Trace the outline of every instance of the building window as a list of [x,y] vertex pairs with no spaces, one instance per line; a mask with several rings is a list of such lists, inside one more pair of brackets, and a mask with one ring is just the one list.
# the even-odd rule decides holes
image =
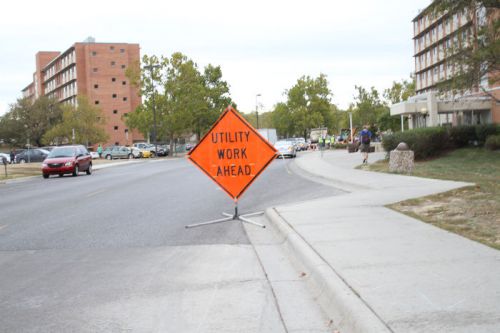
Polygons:
[[116,98],[117,96],[117,94],[112,94],[112,98]]
[[97,52],[96,51],[92,51],[91,55],[92,53],[92,56],[96,56],[97,54]]
[[126,81],[122,81],[122,85],[126,85]]
[[127,101],[127,97],[123,97],[123,101]]
[[119,142],[115,142],[115,145],[118,146],[119,144]]
[[113,114],[117,114],[118,112],[119,111],[115,109],[114,111],[113,109]]
[[114,51],[115,47],[114,49],[114,46],[110,46],[110,50],[113,51]]
[[116,81],[116,78],[112,78],[111,81],[114,82]]
[[124,69],[126,68],[126,65],[121,65],[121,68]]
[[111,66],[115,66],[116,62],[115,64],[115,61],[111,61],[110,65],[111,63]]
[[120,51],[120,53],[125,53],[125,49],[121,48]]
[[93,68],[93,72],[96,73],[94,72],[98,72],[98,68]]
[[100,103],[97,99],[95,102],[95,105],[98,105]]
[[128,113],[124,113],[123,115],[125,118],[128,117]]
[[98,87],[98,84],[94,84],[94,88],[97,89],[98,89],[99,85]]
[[114,126],[114,130],[117,131],[118,130],[118,126]]

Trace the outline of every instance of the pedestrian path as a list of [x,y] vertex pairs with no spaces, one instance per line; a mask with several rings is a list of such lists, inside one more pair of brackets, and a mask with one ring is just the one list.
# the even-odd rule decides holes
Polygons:
[[[391,203],[455,189],[472,184],[354,170],[355,166],[361,164],[361,154],[349,154],[344,151],[332,151],[322,155],[318,152],[303,154],[294,162],[303,172],[327,179],[348,192],[344,195],[268,209],[266,213],[273,225],[283,233],[290,250],[303,264],[317,299],[342,332],[500,332],[500,252],[452,233],[445,231],[384,207]],[[383,157],[382,153],[370,154],[370,162]]]

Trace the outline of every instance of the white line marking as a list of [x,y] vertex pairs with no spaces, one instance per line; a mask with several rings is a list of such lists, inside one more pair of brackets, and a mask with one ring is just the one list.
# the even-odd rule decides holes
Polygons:
[[101,190],[99,191],[93,192],[87,195],[86,197],[88,198],[104,192],[105,192],[105,190]]

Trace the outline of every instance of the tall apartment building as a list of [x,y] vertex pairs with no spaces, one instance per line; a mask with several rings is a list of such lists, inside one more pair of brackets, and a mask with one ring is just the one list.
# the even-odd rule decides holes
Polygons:
[[61,103],[77,104],[77,96],[86,96],[90,103],[100,108],[106,120],[105,129],[109,136],[108,142],[102,144],[111,144],[128,145],[143,138],[137,131],[129,130],[124,121],[128,113],[135,110],[141,102],[138,92],[138,88],[131,86],[125,72],[129,66],[139,66],[140,56],[140,49],[138,44],[117,43],[97,43],[90,37],[84,42],[74,44],[63,52],[52,52],[41,51],[36,54],[36,69],[33,75],[33,80],[27,87],[22,90],[23,96],[35,99],[41,96],[46,96],[54,98]]
[[391,115],[400,115],[402,126],[406,117],[410,128],[446,125],[451,126],[473,124],[500,123],[500,107],[490,95],[500,98],[500,91],[498,86],[490,87],[487,74],[482,78],[479,89],[471,87],[470,91],[460,96],[454,96],[450,93],[445,96],[437,93],[437,84],[442,81],[451,78],[455,71],[453,64],[448,59],[452,45],[468,45],[475,30],[487,23],[491,15],[483,8],[479,9],[473,16],[466,11],[451,15],[447,13],[437,17],[432,16],[428,7],[419,13],[413,20],[414,63],[415,67],[416,95],[405,102],[393,105],[391,109]]

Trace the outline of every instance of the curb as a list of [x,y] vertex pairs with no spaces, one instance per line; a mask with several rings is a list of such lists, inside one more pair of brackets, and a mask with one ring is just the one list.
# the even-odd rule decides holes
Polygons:
[[388,326],[360,296],[355,290],[351,288],[339,274],[316,252],[311,247],[279,214],[275,208],[268,208],[265,212],[265,216],[284,239],[284,244],[292,256],[299,261],[301,265],[305,268],[308,279],[307,283],[312,290],[315,298],[325,313],[331,318],[341,331],[350,332],[393,332]]

